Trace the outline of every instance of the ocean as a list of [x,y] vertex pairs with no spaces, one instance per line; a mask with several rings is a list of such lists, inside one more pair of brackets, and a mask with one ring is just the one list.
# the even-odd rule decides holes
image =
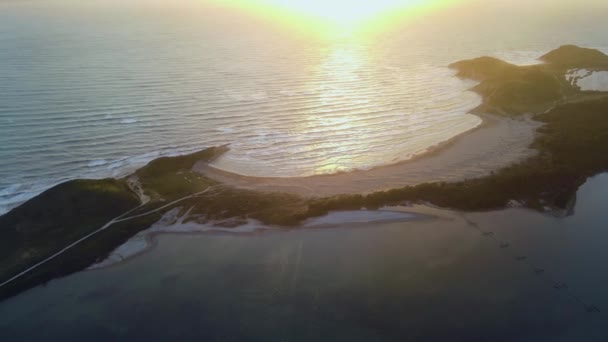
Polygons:
[[159,156],[182,154],[229,142],[232,150],[214,164],[218,168],[246,175],[292,177],[365,169],[406,160],[481,123],[480,118],[467,113],[481,103],[479,96],[467,90],[476,83],[457,79],[447,65],[458,60],[489,54],[517,64],[537,63],[537,57],[561,45],[571,43],[607,51],[605,12],[586,10],[525,12],[503,11],[499,17],[490,8],[471,13],[464,10],[446,11],[400,22],[388,30],[363,37],[347,31],[312,37],[244,14],[203,6],[191,11],[177,11],[133,5],[120,7],[39,1],[25,2],[0,2],[0,201],[0,214],[56,184],[75,178],[121,177]]

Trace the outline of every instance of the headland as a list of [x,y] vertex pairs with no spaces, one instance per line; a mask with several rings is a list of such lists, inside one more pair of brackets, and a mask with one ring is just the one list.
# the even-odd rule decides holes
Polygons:
[[0,217],[0,298],[4,298],[45,282],[86,268],[106,258],[112,251],[139,232],[148,228],[172,210],[186,222],[222,225],[227,228],[239,226],[249,220],[256,220],[266,225],[297,227],[307,219],[324,215],[331,211],[369,209],[408,203],[427,203],[446,208],[468,211],[493,210],[515,205],[545,212],[568,214],[577,189],[589,177],[608,169],[608,92],[582,90],[576,81],[565,77],[580,69],[599,72],[608,70],[608,57],[599,51],[568,45],[559,48],[541,57],[542,65],[516,66],[488,56],[451,64],[459,76],[481,82],[472,89],[483,97],[483,103],[472,112],[483,115],[486,123],[471,133],[459,137],[412,161],[371,170],[305,179],[250,179],[209,168],[209,163],[227,151],[227,147],[213,147],[186,156],[158,158],[123,179],[74,180],[56,186]]

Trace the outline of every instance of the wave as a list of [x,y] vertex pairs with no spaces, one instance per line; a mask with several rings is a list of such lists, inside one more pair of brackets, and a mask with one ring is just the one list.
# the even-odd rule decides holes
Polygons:
[[[45,55],[33,69],[23,64],[21,59],[4,54],[0,56],[0,67],[8,81],[0,85],[0,130],[0,159],[11,162],[0,165],[0,214],[56,184],[73,178],[99,178],[125,175],[159,156],[193,152],[209,146],[230,143],[233,149],[215,163],[215,167],[245,175],[291,177],[352,170],[362,170],[409,159],[450,138],[477,127],[480,119],[466,113],[480,104],[480,98],[469,90],[473,83],[455,78],[453,71],[445,67],[456,56],[437,54],[434,49],[413,51],[396,47],[393,51],[384,46],[346,45],[339,42],[334,45],[280,47],[273,44],[267,49],[254,45],[241,52],[237,45],[198,54],[202,59],[187,59],[175,64],[168,54],[150,60],[146,54],[158,52],[144,47],[133,52],[137,61],[130,64],[129,74],[120,67],[110,68],[95,58],[124,57],[122,52],[102,49],[81,58],[93,58],[85,73],[53,55]],[[511,61],[527,62],[541,53],[513,50],[500,54]],[[62,42],[56,47],[58,52],[70,51]],[[466,51],[475,57],[480,51]]]

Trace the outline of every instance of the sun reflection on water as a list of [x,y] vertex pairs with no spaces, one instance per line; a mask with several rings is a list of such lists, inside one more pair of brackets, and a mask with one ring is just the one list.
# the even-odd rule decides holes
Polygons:
[[[233,96],[224,107],[212,107],[214,113],[228,113],[235,116],[216,119],[228,128],[219,128],[218,139],[230,139],[233,150],[214,165],[229,172],[261,177],[269,176],[284,177],[307,176],[365,169],[409,159],[444,141],[477,125],[476,119],[464,113],[477,106],[478,98],[473,94],[464,93],[470,86],[453,77],[453,73],[440,62],[430,59],[427,51],[407,42],[397,46],[387,43],[384,35],[366,34],[355,28],[344,27],[340,30],[324,31],[322,35],[304,35],[294,31],[283,32],[261,25],[262,32],[269,30],[271,39],[255,39],[252,52],[242,51],[242,57],[226,63],[228,73],[221,75],[221,83]],[[226,83],[224,76],[234,77],[235,82]],[[253,96],[262,93],[264,97]],[[257,56],[253,51],[261,51]]]
[[308,146],[309,150],[322,151],[326,157],[321,163],[314,165],[315,174],[332,173],[352,170],[353,166],[360,163],[365,154],[364,151],[353,151],[353,146],[365,138],[366,131],[355,124],[356,114],[347,108],[356,108],[373,102],[368,93],[361,92],[362,74],[367,71],[369,60],[365,46],[348,36],[348,31],[341,33],[316,70],[312,87],[317,87],[319,105],[326,109],[322,111],[308,114],[305,126],[300,128],[300,133],[306,135],[315,134],[321,136]]

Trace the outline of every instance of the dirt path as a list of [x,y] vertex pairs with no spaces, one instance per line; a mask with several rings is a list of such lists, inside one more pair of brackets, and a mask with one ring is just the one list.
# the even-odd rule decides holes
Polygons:
[[114,224],[141,217],[160,211],[175,204],[190,198],[196,197],[210,192],[221,187],[220,185],[212,186],[200,192],[183,197],[153,210],[140,214],[128,217],[124,217],[146,204],[145,202],[136,207],[114,218],[101,227],[67,246],[58,252],[41,261],[16,275],[0,284],[0,288],[31,272],[36,269],[61,255],[95,235],[107,229]]

